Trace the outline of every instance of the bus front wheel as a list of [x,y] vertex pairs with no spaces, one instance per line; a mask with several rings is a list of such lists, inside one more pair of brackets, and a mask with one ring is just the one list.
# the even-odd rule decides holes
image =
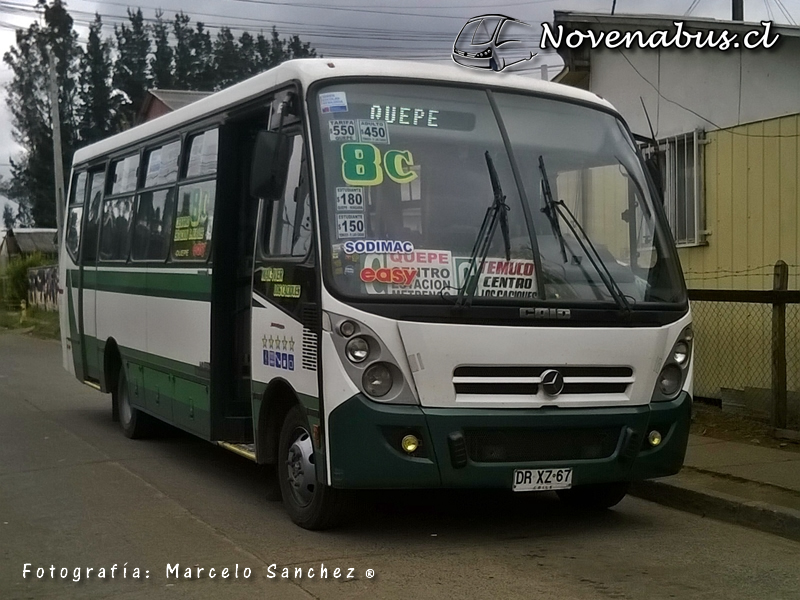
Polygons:
[[619,503],[626,495],[630,487],[630,482],[616,482],[614,483],[580,485],[573,488],[557,491],[558,496],[562,501],[571,506],[582,509],[597,510],[607,509],[612,507]]
[[279,439],[278,476],[283,503],[293,522],[301,527],[311,530],[321,530],[335,526],[343,519],[345,506],[344,493],[319,482],[316,476],[316,455],[305,415],[300,405],[295,405],[288,411],[282,426]]

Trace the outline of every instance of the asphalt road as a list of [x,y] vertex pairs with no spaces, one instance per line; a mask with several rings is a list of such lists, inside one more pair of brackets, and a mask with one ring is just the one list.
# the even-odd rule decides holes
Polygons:
[[[586,515],[565,509],[553,495],[487,494],[414,492],[365,494],[358,500],[357,519],[346,528],[326,533],[307,532],[291,524],[280,504],[263,500],[265,487],[255,464],[178,431],[153,440],[128,441],[110,419],[110,398],[81,385],[60,368],[60,345],[11,333],[0,335],[0,598],[139,598],[212,599],[405,598],[646,599],[800,599],[800,544],[627,497],[614,511]],[[200,579],[185,579],[187,566],[196,574],[198,566],[204,570]],[[167,566],[179,564],[179,578],[167,573]],[[281,579],[282,568],[290,567],[291,579]],[[327,568],[328,579],[319,579],[321,563]],[[44,578],[36,578],[37,568],[44,568]],[[99,568],[106,568],[105,579],[98,578]],[[32,572],[23,576],[26,562]]]

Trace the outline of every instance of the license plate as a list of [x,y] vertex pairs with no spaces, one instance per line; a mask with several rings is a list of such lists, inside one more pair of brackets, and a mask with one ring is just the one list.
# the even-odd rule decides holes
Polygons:
[[572,487],[572,468],[562,468],[558,469],[519,469],[514,471],[512,491],[541,491],[548,490],[567,489]]

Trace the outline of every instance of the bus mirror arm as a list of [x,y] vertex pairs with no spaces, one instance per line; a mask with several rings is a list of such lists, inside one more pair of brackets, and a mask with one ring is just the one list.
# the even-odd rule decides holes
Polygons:
[[256,138],[253,151],[250,175],[250,195],[268,200],[276,200],[282,196],[287,175],[289,160],[291,156],[291,138],[280,133],[269,131],[259,131]]

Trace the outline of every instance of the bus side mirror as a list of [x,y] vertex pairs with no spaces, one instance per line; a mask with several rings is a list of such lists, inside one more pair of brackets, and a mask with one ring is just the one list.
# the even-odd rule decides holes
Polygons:
[[255,140],[250,175],[250,195],[268,200],[276,200],[282,196],[288,171],[288,165],[291,155],[291,146],[292,138],[276,132],[266,131],[259,131]]

